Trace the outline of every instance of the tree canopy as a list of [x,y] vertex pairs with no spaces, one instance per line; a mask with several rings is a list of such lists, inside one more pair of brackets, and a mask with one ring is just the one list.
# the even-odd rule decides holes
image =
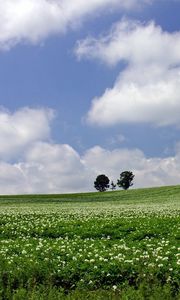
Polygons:
[[106,191],[109,187],[109,181],[110,181],[108,177],[106,175],[102,174],[100,175],[98,175],[94,183],[94,187],[99,191],[102,192]]
[[125,171],[120,174],[120,179],[117,180],[117,184],[118,186],[124,188],[122,189],[126,190],[131,186],[133,185],[132,181],[133,181],[135,175],[130,171]]

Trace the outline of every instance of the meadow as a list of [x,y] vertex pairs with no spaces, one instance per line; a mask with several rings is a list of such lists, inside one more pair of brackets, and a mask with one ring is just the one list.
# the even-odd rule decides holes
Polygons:
[[32,299],[36,300],[43,299],[95,299],[158,299],[180,299],[179,287],[180,286],[180,186],[97,193],[54,195],[0,196],[0,299],[11,299],[15,300]]

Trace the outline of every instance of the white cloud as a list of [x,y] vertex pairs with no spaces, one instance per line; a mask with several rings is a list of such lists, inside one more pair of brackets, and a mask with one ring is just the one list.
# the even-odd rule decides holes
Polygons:
[[113,146],[121,144],[127,140],[127,139],[124,135],[120,134],[118,134],[116,135],[106,139],[107,144]]
[[109,33],[97,39],[95,38],[89,37],[83,40],[77,42],[75,53],[79,59],[84,57],[87,58],[98,59],[111,66],[115,65],[121,61],[125,61],[129,64],[139,66],[155,64],[165,67],[180,65],[180,54],[179,50],[180,46],[180,32],[171,33],[163,31],[161,27],[156,25],[153,21],[147,24],[143,24],[137,21],[124,19],[114,25],[113,25]]
[[89,181],[92,176],[90,176],[89,172],[84,165],[81,160],[81,158],[78,154],[73,148],[68,145],[58,144],[53,144],[42,142],[36,142],[28,151],[25,156],[24,162],[18,164],[19,168],[24,175],[29,184],[29,190],[32,193],[55,193],[62,192],[60,193],[70,192],[85,191],[89,189]]
[[12,113],[3,109],[0,110],[0,159],[6,160],[15,158],[27,148],[31,144],[39,139],[43,140],[47,140],[50,135],[50,123],[54,115],[53,110],[49,109],[39,108],[41,109],[32,109],[28,108],[23,108]]
[[141,150],[135,149],[130,150],[121,148],[110,151],[97,146],[88,150],[84,155],[80,156],[73,148],[68,145],[55,144],[51,144],[43,142],[37,142],[30,147],[27,154],[22,161],[14,164],[0,162],[0,186],[1,194],[45,193],[62,193],[73,192],[94,191],[93,183],[97,175],[102,174],[106,174],[112,180],[116,181],[122,171],[127,170],[131,170],[135,175],[134,188],[143,187],[179,184],[180,180],[179,167],[180,169],[180,154],[179,149],[174,157],[160,158],[147,158]]
[[43,40],[50,35],[59,33],[63,33],[70,28],[75,28],[81,24],[83,20],[90,16],[94,16],[102,10],[107,10],[108,12],[115,9],[129,9],[145,3],[149,3],[152,1],[144,0],[93,0],[89,1],[79,0],[74,1],[70,0],[5,0],[0,0],[0,48],[4,48],[7,49],[20,42],[25,42],[36,43]]
[[27,181],[25,179],[24,174],[22,174],[21,170],[20,172],[17,166],[12,164],[1,161],[0,162],[0,194],[24,194],[30,192],[29,186]]
[[119,77],[116,81],[113,88],[107,89],[101,97],[94,99],[90,110],[87,117],[89,123],[101,125],[113,125],[118,123],[141,122],[146,122],[158,125],[180,125],[180,54],[179,50],[180,46],[180,32],[172,33],[165,32],[159,27],[152,22],[148,24],[142,24],[138,22],[123,20],[114,26],[108,34],[98,39],[88,38],[78,43],[75,51],[79,59],[83,57],[87,58],[100,60],[111,66],[115,65],[123,60],[127,62],[125,70],[120,73]]
[[178,148],[175,157],[159,158],[147,158],[141,150],[137,149],[127,150],[129,149],[121,149],[121,148],[110,151],[97,146],[93,148],[88,150],[84,157],[85,164],[90,170],[90,168],[98,174],[104,173],[104,174],[108,175],[110,179],[116,181],[122,171],[127,170],[133,171],[135,175],[134,183],[134,187],[144,187],[168,185],[179,184],[180,180],[179,167],[180,169],[180,153]]
[[120,78],[116,82],[112,89],[107,89],[103,95],[99,98],[94,98],[91,109],[88,114],[87,119],[91,124],[106,125],[113,125],[119,123],[130,123],[134,122],[138,123],[151,123],[159,126],[170,125],[180,125],[180,68],[175,68],[168,71],[154,66],[150,66],[147,68],[129,68],[123,72]]
[[135,175],[135,187],[152,186],[176,184],[180,182],[180,148],[177,144],[176,153],[173,157],[159,158],[147,158],[141,150],[137,149],[127,149],[119,148],[109,151],[98,146],[88,149],[82,156],[69,145],[65,144],[56,144],[51,139],[51,121],[53,114],[51,110],[43,109],[38,109],[22,108],[14,113],[6,112],[1,112],[0,136],[1,140],[0,167],[0,194],[7,194],[44,193],[60,193],[73,192],[94,191],[93,183],[97,175],[104,173],[112,180],[116,181],[122,171],[127,170],[133,171]]
[[89,172],[83,164],[79,155],[73,148],[68,145],[54,144],[51,139],[51,123],[54,116],[54,111],[47,108],[34,109],[26,107],[27,108],[22,108],[12,113],[4,109],[0,109],[0,142],[1,146],[0,151],[0,194],[45,193],[68,192],[73,191],[88,190]]

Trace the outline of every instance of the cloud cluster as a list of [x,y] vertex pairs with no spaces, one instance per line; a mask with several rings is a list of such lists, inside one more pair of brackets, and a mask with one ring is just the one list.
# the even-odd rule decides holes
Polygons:
[[81,24],[86,17],[97,15],[100,11],[108,9],[108,10],[120,9],[129,9],[141,4],[151,2],[147,0],[94,0],[89,1],[79,0],[74,1],[70,0],[5,0],[0,0],[0,48],[8,49],[20,42],[25,42],[36,43],[41,41],[50,35],[59,33],[63,33],[70,28],[70,29],[75,28]]
[[76,53],[79,58],[83,57],[101,60],[111,66],[115,65],[121,61],[125,61],[129,64],[139,66],[154,64],[157,64],[161,66],[167,67],[176,65],[180,63],[180,55],[179,51],[180,43],[180,32],[171,33],[163,31],[161,27],[156,25],[153,21],[145,24],[135,20],[123,19],[121,21],[113,25],[110,31],[105,35],[98,38],[89,37],[83,40],[77,42]]
[[164,158],[157,157],[151,158],[147,158],[141,150],[137,149],[127,149],[119,148],[109,151],[111,150],[104,149],[98,146],[88,150],[85,155],[84,160],[87,166],[99,174],[104,173],[108,175],[111,179],[116,181],[122,171],[127,170],[131,170],[135,174],[134,187],[140,187],[157,186],[179,184],[180,180],[179,167],[180,169],[180,150],[178,147],[175,156]]
[[12,113],[4,109],[0,109],[0,158],[4,160],[15,159],[28,148],[31,144],[40,139],[43,140],[47,140],[50,136],[50,124],[54,116],[53,110],[49,109],[31,109],[26,107]]
[[28,192],[33,193],[60,193],[71,192],[84,191],[88,190],[88,183],[90,175],[89,171],[85,167],[81,160],[81,158],[77,152],[70,146],[65,144],[56,144],[44,142],[36,142],[28,151],[25,156],[24,161],[17,164],[16,166],[23,175],[26,180],[26,186],[28,182]]
[[174,157],[160,158],[147,158],[141,150],[137,149],[129,149],[118,148],[111,151],[98,146],[88,149],[82,156],[69,145],[54,143],[51,139],[51,124],[53,116],[53,112],[48,109],[37,109],[23,108],[13,113],[4,110],[0,112],[0,118],[1,122],[0,131],[1,148],[0,157],[0,194],[46,193],[60,193],[89,191],[94,190],[93,183],[97,175],[104,173],[112,180],[116,180],[121,172],[125,170],[132,170],[135,174],[135,187],[166,185],[169,184],[176,184],[180,182],[180,176],[179,172],[180,166],[180,147],[178,147]]
[[87,117],[88,122],[100,125],[113,125],[119,123],[142,122],[146,122],[158,125],[180,125],[180,83],[180,32],[169,33],[164,31],[152,22],[145,24],[139,22],[128,20],[123,20],[113,26],[108,34],[97,39],[88,37],[87,39],[78,42],[75,52],[78,58],[99,59],[111,67],[123,61],[127,64],[125,68],[120,74],[115,83],[113,88],[107,89],[101,97],[94,99],[90,110]]
[[54,144],[51,139],[51,123],[54,117],[54,110],[42,108],[36,109],[27,108],[22,108],[12,113],[2,108],[0,112],[0,141],[1,145],[0,154],[0,193],[6,194],[17,193],[50,193],[82,190],[80,188],[87,189],[87,182],[88,172],[84,166],[79,155],[73,148],[68,145]]

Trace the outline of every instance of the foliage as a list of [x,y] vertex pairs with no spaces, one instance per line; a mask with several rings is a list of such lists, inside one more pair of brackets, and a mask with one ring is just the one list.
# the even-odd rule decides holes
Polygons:
[[112,187],[110,187],[112,191],[116,189],[116,183],[115,185],[113,181],[111,181],[111,185],[110,186]]
[[[82,300],[86,299],[91,300],[130,300],[134,299],[139,300],[145,300],[143,299],[152,300],[161,299],[168,300],[172,299],[172,293],[170,284],[167,284],[163,287],[155,284],[147,286],[143,281],[138,289],[137,289],[127,284],[120,289],[106,289],[108,290],[99,289],[95,291],[83,289],[76,289],[71,291],[67,294],[63,289],[53,288],[55,287],[49,287],[39,286],[32,290],[27,290],[23,288],[17,289],[13,294],[13,300],[28,300],[26,299],[33,300]],[[173,295],[173,300],[179,300],[178,295]],[[11,294],[12,293],[8,293],[8,299],[12,299]]]
[[134,174],[132,172],[128,171],[125,171],[120,174],[120,179],[118,179],[117,184],[118,186],[124,188],[122,189],[126,190],[131,186],[134,184],[132,182],[134,178]]
[[106,191],[109,187],[109,179],[106,175],[102,174],[100,175],[98,175],[95,182],[94,181],[94,186],[98,191],[102,192]]

